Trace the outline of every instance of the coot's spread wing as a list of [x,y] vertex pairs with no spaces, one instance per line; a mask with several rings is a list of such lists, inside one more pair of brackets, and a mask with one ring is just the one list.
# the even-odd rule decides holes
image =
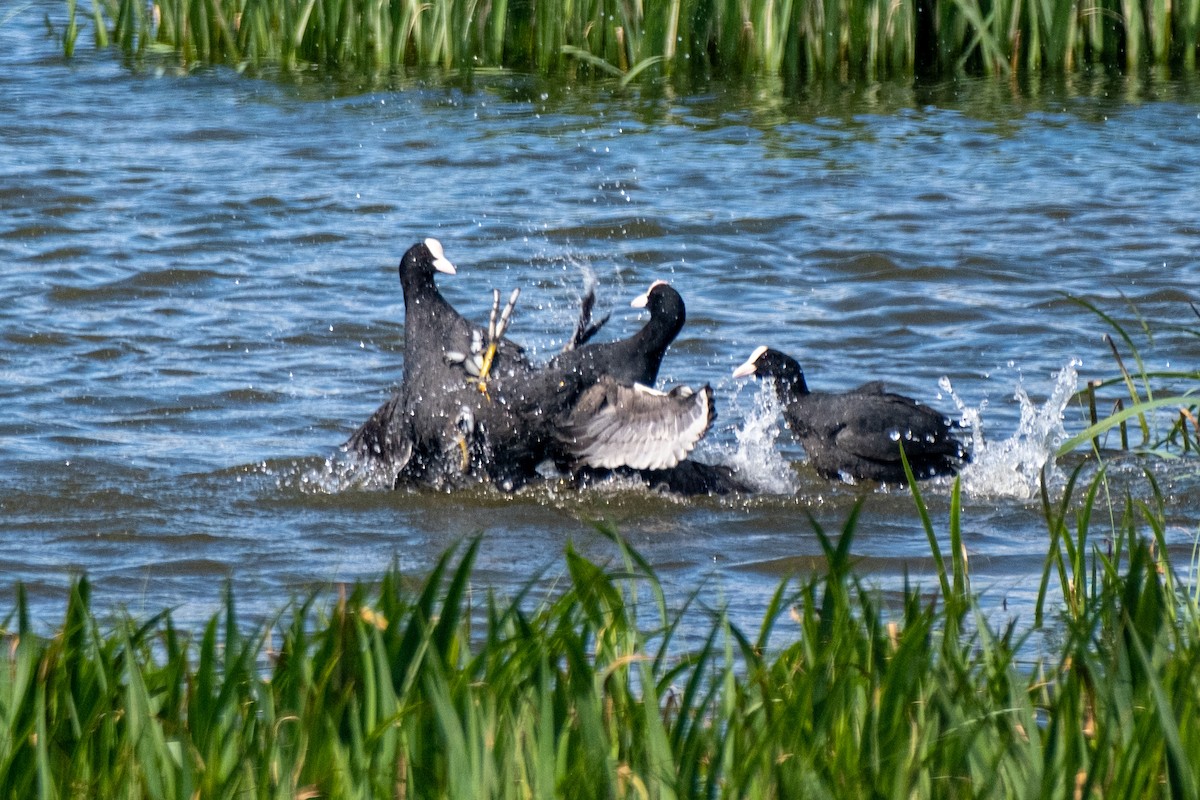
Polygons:
[[581,466],[605,468],[664,469],[672,467],[685,458],[707,431],[715,418],[711,387],[706,386],[697,393],[682,387],[665,394],[638,384],[630,386],[606,378],[584,390],[559,427],[559,435],[566,453]]

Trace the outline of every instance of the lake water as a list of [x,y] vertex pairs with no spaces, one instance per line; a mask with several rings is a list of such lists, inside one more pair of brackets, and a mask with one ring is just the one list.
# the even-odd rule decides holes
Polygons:
[[[565,86],[521,75],[478,75],[469,83],[430,79],[361,88],[319,80],[272,82],[218,70],[131,69],[87,44],[67,63],[42,22],[59,4],[40,2],[6,11],[0,29],[0,612],[23,581],[37,619],[56,622],[72,574],[90,575],[98,606],[147,613],[171,606],[185,623],[212,612],[228,579],[245,613],[269,613],[308,588],[376,576],[392,562],[418,576],[452,543],[483,534],[477,584],[510,593],[547,567],[556,576],[567,542],[602,560],[614,550],[590,523],[611,520],[654,565],[676,598],[694,591],[753,623],[781,578],[810,570],[820,550],[808,517],[838,531],[861,489],[828,483],[807,470],[758,385],[732,381],[729,373],[760,343],[795,354],[815,389],[845,389],[871,379],[952,412],[944,377],[967,410],[981,414],[990,458],[965,476],[964,529],[976,586],[994,608],[1027,609],[1043,564],[1047,538],[1033,477],[1056,437],[1082,429],[1085,413],[1067,399],[1078,383],[1117,374],[1101,318],[1068,298],[1084,298],[1128,326],[1150,370],[1198,370],[1200,280],[1200,91],[1189,83],[1104,76],[1030,85],[993,81],[816,89],[786,100],[769,88],[718,86],[690,97],[651,87],[620,93],[610,86]],[[441,239],[460,274],[440,280],[445,295],[468,315],[485,320],[492,287],[524,289],[511,335],[544,356],[561,346],[586,276],[596,276],[610,337],[629,335],[645,318],[627,304],[656,278],[668,279],[685,295],[690,321],[665,360],[661,381],[713,384],[721,416],[699,456],[736,463],[764,491],[753,497],[679,500],[628,488],[444,494],[379,491],[345,481],[328,459],[402,378],[403,309],[395,267],[405,248],[428,235]],[[908,574],[932,587],[928,544],[909,493],[870,491],[854,545],[862,571],[887,589]],[[1198,459],[1163,460],[1108,453],[1118,511],[1125,487],[1145,498],[1144,466],[1159,482],[1178,566],[1187,567],[1200,516]],[[946,528],[949,484],[924,487],[938,527]],[[1045,431],[1006,454],[1003,443],[1040,425]],[[1018,391],[1029,394],[1031,422],[1022,423]]]

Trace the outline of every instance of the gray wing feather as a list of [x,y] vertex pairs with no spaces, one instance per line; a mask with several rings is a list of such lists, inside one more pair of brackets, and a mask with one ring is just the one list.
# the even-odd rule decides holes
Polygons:
[[706,386],[697,393],[680,386],[668,393],[658,392],[640,385],[624,385],[612,380],[604,380],[585,390],[560,427],[560,436],[569,455],[580,465],[599,468],[667,469],[683,460],[710,428],[715,417],[711,387]]

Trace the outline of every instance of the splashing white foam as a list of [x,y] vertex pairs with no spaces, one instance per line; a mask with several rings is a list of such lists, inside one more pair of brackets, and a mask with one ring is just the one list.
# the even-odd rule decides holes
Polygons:
[[[754,384],[738,383],[730,410],[736,410],[732,416],[744,418],[743,425],[734,429],[735,446],[715,445],[712,449],[720,452],[714,461],[732,467],[740,478],[761,492],[777,494],[795,494],[799,488],[795,474],[776,444],[783,430],[782,410],[769,381],[761,381]],[[743,386],[756,385],[760,388],[752,393],[752,408],[739,414]]]
[[942,389],[949,394],[961,414],[962,420],[972,430],[972,460],[961,472],[962,488],[971,496],[1031,499],[1039,492],[1041,473],[1046,469],[1048,481],[1055,475],[1055,457],[1058,448],[1067,437],[1063,424],[1064,411],[1077,390],[1078,378],[1076,368],[1081,362],[1072,359],[1056,376],[1054,384],[1045,402],[1039,407],[1031,400],[1022,382],[1018,382],[1014,395],[1020,406],[1020,418],[1017,430],[1006,439],[998,441],[984,441],[982,413],[987,404],[985,399],[977,408],[970,408],[959,398],[945,377],[940,382]]
[[354,454],[339,450],[316,466],[306,467],[299,465],[294,468],[276,473],[276,481],[280,488],[294,490],[304,494],[337,494],[351,490],[387,490],[393,487],[396,477],[395,468],[360,458]]

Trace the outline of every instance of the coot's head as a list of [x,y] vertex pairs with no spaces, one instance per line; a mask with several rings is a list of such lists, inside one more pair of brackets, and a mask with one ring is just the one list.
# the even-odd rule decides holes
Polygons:
[[799,396],[808,393],[802,368],[795,359],[779,351],[764,346],[760,346],[752,352],[748,360],[733,371],[733,378],[752,376],[759,378],[773,378],[781,394],[787,393]]
[[686,319],[685,306],[682,298],[678,292],[665,281],[656,279],[645,292],[630,302],[633,308],[647,308],[651,314],[651,319],[667,330],[671,331],[670,339],[682,329]]
[[630,305],[635,308],[648,308],[652,314],[668,313],[682,317],[685,313],[683,300],[679,293],[664,280],[655,280],[644,294],[640,295],[633,300]]
[[407,277],[430,280],[436,271],[451,275],[457,274],[453,264],[445,257],[442,245],[437,239],[428,238],[423,241],[412,246],[403,256],[399,266],[400,279],[403,283]]

